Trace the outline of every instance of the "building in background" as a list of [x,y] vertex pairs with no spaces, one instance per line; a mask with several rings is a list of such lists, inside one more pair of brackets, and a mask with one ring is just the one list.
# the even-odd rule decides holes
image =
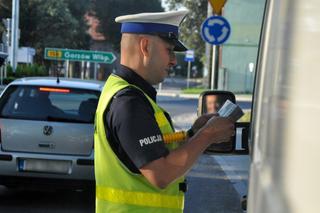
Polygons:
[[218,89],[220,89],[243,93],[252,93],[256,62],[257,58],[260,35],[261,25],[263,17],[263,12],[265,4],[265,0],[228,0],[224,8],[223,15],[230,23],[231,27],[231,35],[228,41],[222,46],[220,64]]

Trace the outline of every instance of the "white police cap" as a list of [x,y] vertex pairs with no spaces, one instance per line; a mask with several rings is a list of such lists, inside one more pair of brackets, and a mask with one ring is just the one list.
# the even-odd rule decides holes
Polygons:
[[143,13],[128,15],[120,16],[115,19],[115,21],[122,24],[121,29],[121,33],[129,33],[144,34],[148,34],[157,35],[168,42],[169,42],[175,45],[174,51],[186,51],[187,49],[183,43],[178,39],[179,33],[179,26],[188,12],[188,10],[180,10],[178,11],[161,12],[151,13]]

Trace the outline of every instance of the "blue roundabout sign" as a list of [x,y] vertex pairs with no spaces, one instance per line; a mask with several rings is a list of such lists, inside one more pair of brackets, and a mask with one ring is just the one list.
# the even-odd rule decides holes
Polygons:
[[211,16],[204,21],[201,27],[201,35],[204,41],[205,41],[213,45],[218,45],[222,44],[227,41],[230,35],[231,31],[231,27],[229,23],[224,17],[220,16]]

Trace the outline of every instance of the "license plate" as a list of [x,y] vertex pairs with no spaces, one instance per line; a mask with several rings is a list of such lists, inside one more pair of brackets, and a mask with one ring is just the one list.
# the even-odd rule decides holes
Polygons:
[[19,171],[28,172],[35,172],[46,173],[65,174],[70,174],[71,172],[71,161],[56,160],[36,159],[19,159],[18,163]]

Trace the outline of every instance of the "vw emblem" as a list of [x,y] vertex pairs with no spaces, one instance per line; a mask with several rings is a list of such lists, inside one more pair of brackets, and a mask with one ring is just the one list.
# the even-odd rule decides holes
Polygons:
[[53,130],[53,127],[51,126],[44,126],[43,130],[43,134],[48,136],[52,134]]

